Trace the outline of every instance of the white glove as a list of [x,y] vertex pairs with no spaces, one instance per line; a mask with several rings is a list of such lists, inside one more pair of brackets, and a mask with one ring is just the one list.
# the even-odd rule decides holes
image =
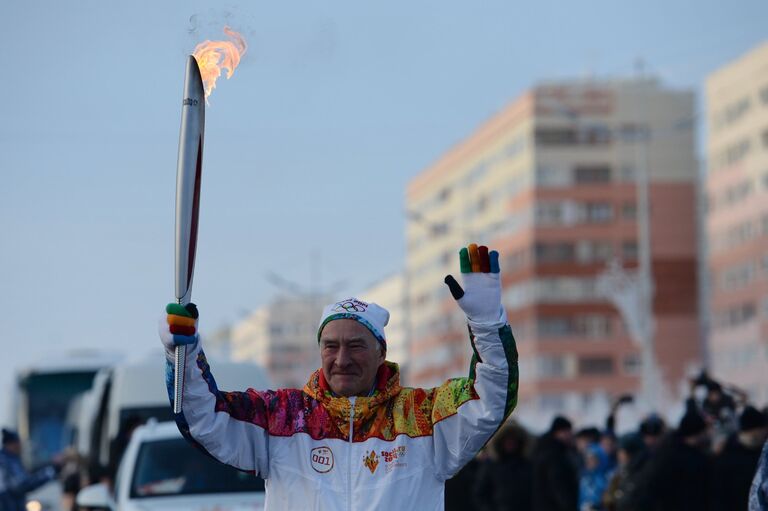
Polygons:
[[196,306],[190,303],[185,306],[175,303],[171,303],[166,306],[166,313],[160,321],[159,326],[159,335],[167,354],[173,355],[176,347],[180,345],[188,345],[194,347],[199,340],[198,327],[198,312]]
[[452,295],[469,320],[475,323],[493,324],[505,321],[505,315],[501,300],[501,283],[498,259],[498,252],[494,251],[489,252],[487,247],[471,244],[467,247],[460,250],[460,265],[464,287],[459,284],[452,275],[445,276],[445,282],[449,288]]

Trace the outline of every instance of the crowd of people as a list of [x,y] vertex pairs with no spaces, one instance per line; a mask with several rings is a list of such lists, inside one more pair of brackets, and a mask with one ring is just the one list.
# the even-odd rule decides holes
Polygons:
[[[768,409],[759,409],[746,401],[745,395],[736,389],[724,387],[703,373],[691,382],[691,396],[686,400],[685,413],[677,424],[669,424],[656,414],[645,417],[635,430],[618,435],[615,429],[615,417],[620,406],[632,401],[632,397],[624,396],[616,400],[604,424],[576,429],[570,420],[563,416],[554,417],[546,433],[536,438],[515,422],[500,430],[486,448],[446,486],[446,510],[518,511],[650,511],[694,509],[698,511],[741,510],[768,510]],[[695,397],[699,388],[706,389],[702,400]]]

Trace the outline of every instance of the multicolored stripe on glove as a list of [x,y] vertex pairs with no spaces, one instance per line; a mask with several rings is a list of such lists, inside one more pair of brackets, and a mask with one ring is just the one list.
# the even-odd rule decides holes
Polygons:
[[176,345],[188,345],[193,344],[197,341],[196,330],[196,325],[199,314],[195,304],[190,303],[185,306],[177,303],[170,303],[166,306],[167,320],[170,331],[173,335],[173,343]]
[[[489,251],[488,246],[479,246],[473,243],[468,246],[461,249],[459,253],[460,259],[460,270],[462,274],[471,273],[489,273],[496,274],[500,273],[499,260],[499,255],[497,251]],[[454,299],[459,301],[464,295],[464,291],[460,285],[453,276],[449,275],[444,279]]]

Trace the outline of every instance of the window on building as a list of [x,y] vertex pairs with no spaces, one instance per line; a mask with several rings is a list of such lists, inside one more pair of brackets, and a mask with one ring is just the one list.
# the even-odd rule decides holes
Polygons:
[[584,263],[605,262],[609,260],[613,257],[613,247],[611,241],[593,240],[580,240],[576,245],[576,257],[579,262]]
[[624,241],[622,244],[622,259],[625,261],[637,260],[638,256],[638,243],[635,241]]
[[764,147],[768,147],[768,129],[765,129],[762,134],[762,142]]
[[505,146],[504,153],[507,158],[512,158],[521,153],[525,146],[525,139],[522,137],[518,137]]
[[644,125],[629,123],[620,125],[618,131],[618,135],[621,140],[626,142],[630,142],[647,139],[649,137],[650,131],[649,127]]
[[504,265],[502,268],[504,272],[509,272],[517,270],[524,266],[528,265],[530,259],[529,255],[530,253],[529,249],[521,249],[510,253],[504,259]]
[[746,302],[730,308],[716,315],[715,323],[715,327],[720,328],[727,328],[736,327],[752,320],[756,315],[756,308],[755,304],[751,302]]
[[750,97],[746,96],[728,105],[723,109],[715,114],[714,121],[714,125],[715,129],[734,123],[743,117],[747,113],[751,105]]
[[490,201],[488,195],[484,194],[477,199],[475,208],[477,213],[482,213],[486,210],[488,206]]
[[[534,298],[542,302],[558,303],[567,302],[580,302],[598,299],[598,294],[596,290],[596,280],[592,277],[542,277],[534,281],[535,285],[534,290]],[[529,294],[531,290],[526,290]]]
[[766,85],[760,90],[759,94],[762,101],[764,105],[768,105],[768,85]]
[[434,238],[438,238],[448,233],[450,229],[448,222],[439,222],[437,223],[430,224],[429,229],[430,235]]
[[625,202],[622,206],[622,218],[626,220],[635,220],[637,217],[637,205],[633,202]]
[[566,362],[564,357],[560,355],[541,355],[537,357],[537,375],[542,378],[557,378],[566,376]]
[[536,204],[536,208],[535,215],[537,224],[552,225],[556,225],[562,222],[563,213],[562,202],[548,202],[544,201]]
[[624,357],[622,362],[623,372],[629,375],[636,375],[640,373],[641,367],[641,357],[637,354],[631,354]]
[[716,157],[714,168],[719,168],[728,167],[737,163],[746,157],[749,152],[751,145],[748,138],[746,138],[728,147]]
[[636,180],[636,170],[634,165],[627,163],[622,164],[619,170],[619,178],[622,182],[629,183],[634,183]]
[[542,165],[537,166],[535,178],[537,187],[541,188],[569,186],[570,182],[568,173],[557,167],[542,164]]
[[593,223],[598,223],[611,222],[613,215],[613,209],[611,203],[602,202],[597,203],[588,203],[586,207],[586,214],[588,222]]
[[576,129],[569,127],[541,127],[535,129],[535,142],[537,145],[548,146],[552,146],[575,145],[577,142],[577,133]]
[[575,333],[580,336],[592,338],[600,338],[609,336],[611,333],[611,324],[610,319],[608,316],[597,314],[584,314],[586,315],[575,316],[573,323]]
[[613,358],[606,356],[583,356],[578,359],[578,371],[580,375],[587,376],[596,376],[609,375],[614,372],[614,363]]
[[539,318],[537,324],[537,331],[539,336],[544,337],[554,337],[567,336],[572,334],[572,327],[570,318],[564,317],[548,317],[544,318]]
[[588,184],[596,184],[609,183],[611,180],[611,170],[610,166],[604,165],[591,165],[589,166],[576,166],[574,169],[574,183],[585,185]]
[[537,263],[571,262],[575,260],[575,248],[573,243],[567,242],[557,242],[553,243],[537,243],[535,246],[535,255]]
[[603,338],[609,336],[611,332],[611,322],[608,316],[597,314],[587,314],[576,316],[554,316],[540,317],[537,322],[537,331],[539,336],[544,337],[570,337]]
[[580,144],[593,145],[602,145],[610,143],[611,139],[611,130],[607,125],[595,124],[596,125],[582,126],[578,129],[578,140]]
[[732,290],[741,288],[747,286],[753,281],[755,273],[755,265],[751,260],[749,262],[733,265],[725,269],[721,275],[721,288],[725,290]]

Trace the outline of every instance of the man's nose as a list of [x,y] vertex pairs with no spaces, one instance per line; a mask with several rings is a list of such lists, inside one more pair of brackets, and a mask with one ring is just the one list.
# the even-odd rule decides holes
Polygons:
[[342,345],[339,349],[336,359],[336,364],[341,367],[346,366],[350,361],[349,351],[344,347]]

